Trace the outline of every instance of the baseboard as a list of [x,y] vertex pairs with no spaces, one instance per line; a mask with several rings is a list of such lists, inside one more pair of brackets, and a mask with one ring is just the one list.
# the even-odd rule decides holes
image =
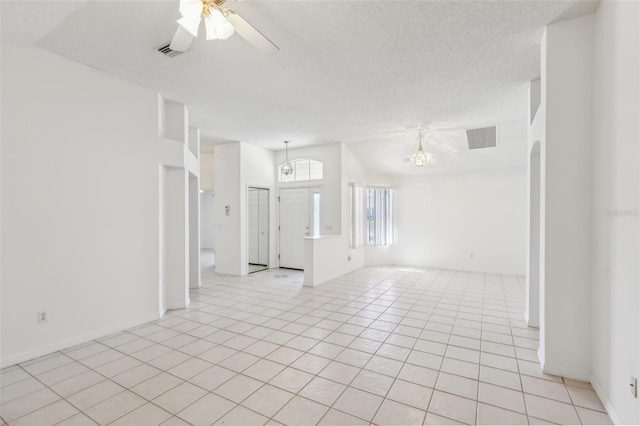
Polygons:
[[543,373],[551,375],[559,376],[571,379],[586,382],[590,382],[592,378],[592,375],[590,371],[559,366],[555,366],[551,364],[541,362],[543,369]]
[[621,417],[599,383],[595,375],[592,375],[590,382],[592,386],[603,405],[613,423],[617,425],[624,424]]
[[127,322],[111,327],[106,328],[79,336],[67,339],[48,345],[5,358],[0,361],[0,368],[8,367],[13,365],[31,360],[48,354],[62,350],[106,336],[124,330],[152,321],[159,319],[158,315],[150,315],[150,316]]

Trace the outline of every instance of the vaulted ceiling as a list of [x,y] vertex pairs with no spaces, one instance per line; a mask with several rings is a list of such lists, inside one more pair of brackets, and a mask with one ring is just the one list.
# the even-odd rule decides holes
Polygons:
[[[176,29],[179,1],[1,1],[2,41],[31,44],[145,87],[160,91],[165,97],[188,104],[192,126],[201,127],[206,145],[228,141],[243,141],[282,150],[282,139],[292,140],[291,147],[345,141],[363,163],[375,170],[395,175],[524,167],[526,158],[527,106],[526,82],[539,76],[539,44],[545,24],[594,11],[597,1],[525,1],[229,1],[226,6],[235,10],[281,48],[275,56],[265,57],[236,35],[225,41],[195,40],[190,51],[171,59],[153,49],[169,41]],[[426,147],[440,158],[433,168],[413,169],[402,160],[416,150],[417,133],[402,130],[411,123],[429,127]],[[466,145],[464,128],[499,125],[498,148],[468,152]]]

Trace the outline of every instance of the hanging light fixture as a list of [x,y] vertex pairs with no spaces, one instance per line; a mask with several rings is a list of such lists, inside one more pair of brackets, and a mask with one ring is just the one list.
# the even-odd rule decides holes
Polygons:
[[234,27],[227,19],[225,14],[233,12],[220,9],[219,5],[223,5],[224,1],[208,0],[180,0],[180,12],[182,16],[177,22],[180,26],[190,33],[194,37],[198,37],[198,29],[202,20],[204,20],[206,31],[206,40],[223,39],[228,39],[234,32]]
[[422,144],[422,129],[418,129],[419,135],[419,144],[417,152],[409,158],[410,163],[417,167],[422,167],[426,165],[426,164],[430,164],[434,162],[437,158],[436,156],[430,153],[424,151]]
[[284,141],[285,147],[285,161],[283,165],[282,166],[281,171],[283,175],[287,176],[293,173],[293,166],[291,162],[289,161],[288,156],[288,145],[289,141]]

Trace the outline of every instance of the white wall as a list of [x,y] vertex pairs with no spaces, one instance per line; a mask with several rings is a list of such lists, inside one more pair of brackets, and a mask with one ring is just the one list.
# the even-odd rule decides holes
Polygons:
[[[2,365],[8,365],[158,317],[159,288],[158,263],[159,196],[158,189],[158,100],[157,93],[126,83],[100,72],[35,48],[2,44],[2,255]],[[48,311],[48,323],[37,324],[38,311]]]
[[214,212],[215,196],[214,191],[204,190],[200,195],[200,209],[201,213],[200,216],[201,224],[200,233],[201,248],[210,249],[215,249],[215,233]]
[[211,191],[215,190],[215,155],[212,153],[207,153],[201,152],[199,157],[200,163],[200,189],[207,191],[207,190]]
[[[218,273],[234,275],[241,275],[242,270],[241,259],[241,176],[240,143],[229,143],[215,146],[215,180],[222,183],[216,187],[216,198],[214,206],[214,216],[215,236],[214,247],[216,255],[216,264],[215,269]],[[229,206],[229,215],[225,214],[225,206]]]
[[613,420],[627,424],[640,424],[640,399],[634,399],[628,389],[629,376],[640,377],[640,316],[637,311],[640,300],[640,139],[640,36],[640,2],[606,2],[601,3],[595,17],[594,97],[593,216],[593,262],[590,271],[593,281],[592,304],[592,323],[593,383],[604,401]]
[[593,14],[549,25],[546,30],[546,38],[543,42],[542,73],[542,96],[546,117],[544,142],[541,147],[541,197],[544,201],[540,224],[544,242],[541,253],[544,269],[541,275],[541,293],[544,298],[541,308],[545,326],[541,328],[541,362],[545,372],[575,379],[589,380],[591,370],[590,347],[591,301],[590,292],[591,270],[591,176],[592,114]]
[[483,272],[524,275],[526,250],[526,170],[507,170],[498,172],[443,175],[432,175],[421,178],[399,178],[396,196],[396,244],[393,251],[394,264]]

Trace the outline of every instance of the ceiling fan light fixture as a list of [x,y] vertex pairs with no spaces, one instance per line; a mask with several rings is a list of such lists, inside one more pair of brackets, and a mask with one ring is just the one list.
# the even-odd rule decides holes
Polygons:
[[204,18],[206,33],[206,40],[214,40],[219,39],[223,40],[227,39],[234,34],[234,27],[225,17],[219,9],[210,9],[210,14]]

